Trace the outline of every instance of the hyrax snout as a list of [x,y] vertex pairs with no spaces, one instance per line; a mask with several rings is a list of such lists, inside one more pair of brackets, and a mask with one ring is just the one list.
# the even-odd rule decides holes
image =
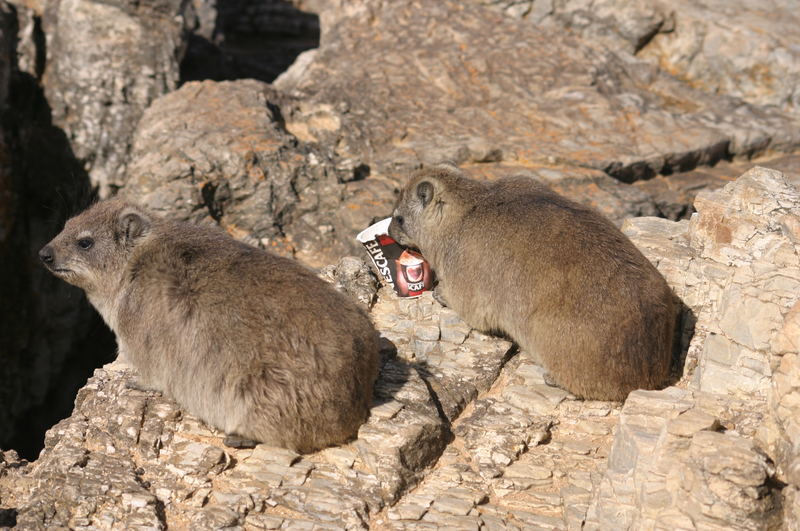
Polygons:
[[139,370],[140,385],[164,392],[191,413],[231,435],[307,452],[352,439],[368,415],[378,363],[378,336],[367,315],[355,304],[298,263],[236,241],[221,230],[165,220],[137,206],[113,200],[98,203],[67,222],[62,232],[40,251],[40,259],[55,275],[81,288],[115,333],[121,354]]
[[438,166],[417,171],[402,191],[388,233],[402,244],[419,248],[432,265],[440,282],[437,290],[444,300],[474,328],[505,333],[541,361],[552,379],[577,396],[589,399],[623,400],[635,388],[653,389],[664,384],[669,376],[675,319],[674,302],[670,288],[656,269],[614,225],[596,212],[561,196],[528,178],[517,177],[488,182],[472,181],[452,166]]

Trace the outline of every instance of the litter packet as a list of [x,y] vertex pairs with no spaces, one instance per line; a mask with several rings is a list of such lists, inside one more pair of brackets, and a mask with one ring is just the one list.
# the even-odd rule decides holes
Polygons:
[[392,287],[399,297],[417,297],[430,290],[433,284],[433,276],[428,263],[421,254],[416,251],[403,247],[388,235],[388,228],[392,218],[388,217],[372,225],[357,235],[357,240],[364,245],[371,259],[384,281]]

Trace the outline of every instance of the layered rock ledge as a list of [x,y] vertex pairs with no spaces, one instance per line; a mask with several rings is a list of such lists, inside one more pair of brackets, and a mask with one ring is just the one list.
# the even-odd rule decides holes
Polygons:
[[376,294],[363,264],[347,258],[324,274],[367,305],[383,339],[383,358],[371,417],[351,443],[305,456],[261,445],[249,451],[223,447],[221,434],[182,412],[169,398],[126,388],[132,370],[116,362],[97,370],[77,398],[73,414],[50,430],[40,459],[28,464],[10,451],[0,457],[0,524],[29,529],[68,528],[315,529],[626,529],[797,529],[800,513],[800,417],[798,353],[800,338],[800,191],[791,183],[800,179],[757,166],[720,190],[699,194],[692,220],[675,222],[657,218],[634,218],[625,223],[625,231],[660,269],[682,301],[687,352],[675,385],[659,391],[633,391],[624,404],[580,400],[544,383],[541,368],[507,342],[478,333],[430,297],[399,301],[382,288]]

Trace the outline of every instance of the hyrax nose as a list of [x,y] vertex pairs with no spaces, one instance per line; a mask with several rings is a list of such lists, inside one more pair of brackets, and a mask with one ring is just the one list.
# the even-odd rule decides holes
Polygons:
[[49,245],[44,246],[39,252],[39,257],[44,264],[48,265],[52,265],[54,261],[54,253],[52,247]]

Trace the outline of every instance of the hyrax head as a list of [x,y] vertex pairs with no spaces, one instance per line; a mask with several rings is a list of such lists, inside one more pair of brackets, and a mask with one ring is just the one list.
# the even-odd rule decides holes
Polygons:
[[39,257],[47,268],[56,276],[91,293],[109,285],[120,276],[135,246],[149,233],[153,219],[149,213],[133,205],[114,200],[110,200],[95,204],[80,214],[68,220],[63,230],[49,243],[40,250]]
[[398,199],[388,231],[390,236],[402,245],[421,249],[424,254],[427,241],[438,239],[442,228],[457,221],[469,199],[470,189],[479,184],[465,177],[456,167],[443,164],[419,170],[413,174]]

